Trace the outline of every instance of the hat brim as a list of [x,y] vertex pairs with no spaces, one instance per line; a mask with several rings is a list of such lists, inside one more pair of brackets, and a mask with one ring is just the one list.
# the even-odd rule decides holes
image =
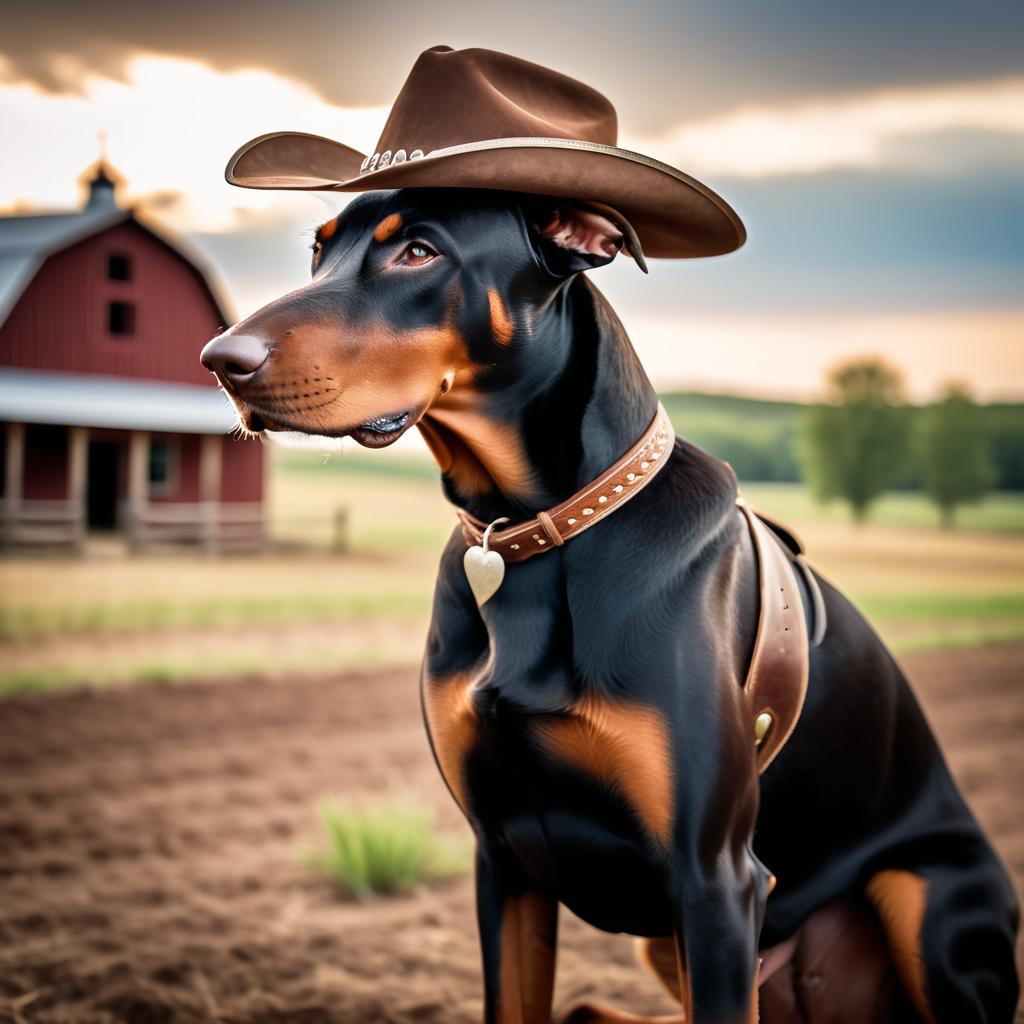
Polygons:
[[744,225],[730,206],[709,188],[680,170],[641,154],[616,147],[561,138],[501,138],[434,150],[426,156],[359,174],[365,155],[340,143],[312,134],[282,132],[260,136],[243,145],[229,160],[225,173],[227,182],[246,188],[357,192],[407,187],[484,188],[596,201],[612,206],[631,222],[647,256],[655,258],[694,258],[726,254],[739,248],[746,239]]

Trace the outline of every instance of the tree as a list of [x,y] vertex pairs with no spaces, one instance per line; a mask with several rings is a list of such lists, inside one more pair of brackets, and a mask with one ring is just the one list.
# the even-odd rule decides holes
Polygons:
[[996,478],[988,430],[982,411],[964,388],[950,384],[941,400],[927,407],[921,414],[917,436],[916,452],[920,466],[925,490],[940,509],[943,525],[948,528],[953,527],[957,505],[978,500],[990,490]]
[[909,435],[909,420],[899,372],[879,359],[870,358],[853,361],[832,369],[827,379],[825,404],[809,406],[801,422],[801,455],[805,475],[816,497],[822,501],[837,497],[849,501],[855,520],[864,521],[871,503],[892,481],[906,458]]

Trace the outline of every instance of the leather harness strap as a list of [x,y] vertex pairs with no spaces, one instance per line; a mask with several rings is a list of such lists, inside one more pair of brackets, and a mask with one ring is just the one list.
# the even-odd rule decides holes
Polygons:
[[760,602],[759,620],[754,649],[744,688],[750,702],[755,722],[758,772],[763,772],[777,755],[796,726],[806,696],[809,673],[809,641],[799,582],[790,559],[783,549],[782,542],[741,498],[736,503],[747,520],[758,559]]
[[[775,758],[795,728],[805,700],[809,673],[809,638],[794,559],[804,574],[814,612],[815,644],[824,632],[824,606],[815,580],[802,561],[802,546],[789,531],[763,520],[740,498],[736,504],[747,520],[757,556],[759,583],[759,617],[754,649],[744,686],[752,711],[757,749],[757,770],[762,773]],[[497,553],[506,564],[520,562],[558,547],[601,520],[638,493],[669,460],[675,435],[667,413],[660,403],[654,419],[641,439],[604,474],[562,503],[531,519],[500,530],[487,524],[459,508],[458,513],[466,543]],[[794,551],[792,559],[784,544]]]
[[792,530],[758,510],[755,515],[768,527],[775,537],[789,553],[791,561],[803,585],[809,601],[812,620],[809,624],[810,648],[818,647],[824,638],[827,624],[827,612],[819,583],[807,562],[805,548],[801,540]]

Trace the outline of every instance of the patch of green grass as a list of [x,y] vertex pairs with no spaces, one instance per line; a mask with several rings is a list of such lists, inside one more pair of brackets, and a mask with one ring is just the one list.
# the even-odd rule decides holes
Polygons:
[[909,593],[869,594],[857,596],[854,602],[859,610],[869,618],[890,649],[899,654],[921,651],[951,650],[1024,640],[1024,593],[946,593],[913,592]]
[[[841,502],[818,503],[804,486],[799,484],[747,483],[741,482],[741,493],[755,507],[784,521],[849,522],[851,518],[848,506]],[[994,492],[977,504],[962,506],[957,512],[956,524],[951,533],[972,531],[998,533],[1024,533],[1024,492]],[[869,508],[868,523],[889,526],[937,528],[941,526],[939,509],[921,492],[887,492]]]
[[140,667],[137,674],[138,682],[153,685],[164,685],[174,683],[179,677],[175,670],[175,666],[167,663],[151,662]]
[[361,898],[373,893],[388,894],[409,892],[422,882],[465,873],[469,868],[469,852],[467,847],[442,838],[435,833],[429,812],[418,806],[396,803],[376,808],[357,808],[332,800],[322,803],[319,814],[325,834],[322,850],[304,855],[307,866],[326,877],[347,897]]
[[863,595],[857,598],[857,606],[870,618],[880,620],[950,620],[1021,619],[1024,629],[1024,593],[984,594],[950,594],[921,592],[906,594],[881,594]]
[[182,600],[151,599],[121,602],[48,606],[18,606],[0,609],[0,640],[22,640],[55,634],[93,631],[128,632],[151,629],[206,628],[265,624],[279,626],[343,620],[386,618],[401,619],[425,614],[430,609],[432,596],[429,590],[420,588],[407,592],[385,591],[329,595],[319,594],[210,600],[190,595]]
[[895,654],[903,654],[927,651],[956,650],[980,647],[1002,643],[1010,643],[1024,641],[1024,625],[1009,624],[1004,626],[981,624],[975,626],[955,628],[894,639],[887,644]]
[[0,698],[36,693],[44,693],[76,686],[99,688],[129,685],[171,685],[198,679],[231,679],[242,676],[274,676],[297,672],[331,672],[391,665],[397,660],[389,650],[377,645],[336,649],[317,649],[297,655],[284,654],[269,662],[265,656],[242,654],[215,660],[188,656],[141,662],[129,660],[82,668],[71,665],[0,673]]
[[59,670],[41,669],[36,669],[9,673],[0,677],[0,698],[36,693],[45,693],[66,685],[68,681],[65,673]]

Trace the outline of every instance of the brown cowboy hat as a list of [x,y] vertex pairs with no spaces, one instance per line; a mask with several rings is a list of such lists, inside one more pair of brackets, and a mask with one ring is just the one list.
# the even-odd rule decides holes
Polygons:
[[489,188],[583,200],[613,207],[632,225],[647,256],[683,259],[723,254],[739,248],[746,238],[743,223],[727,203],[706,186],[667,164],[616,146],[617,118],[614,107],[603,95],[583,83],[542,66],[503,53],[477,48],[459,50],[437,45],[420,54],[394,104],[374,153],[369,157],[339,142],[306,133],[276,132],[246,142],[231,158],[224,173],[229,183],[249,188],[317,190],[354,192],[407,187]]

